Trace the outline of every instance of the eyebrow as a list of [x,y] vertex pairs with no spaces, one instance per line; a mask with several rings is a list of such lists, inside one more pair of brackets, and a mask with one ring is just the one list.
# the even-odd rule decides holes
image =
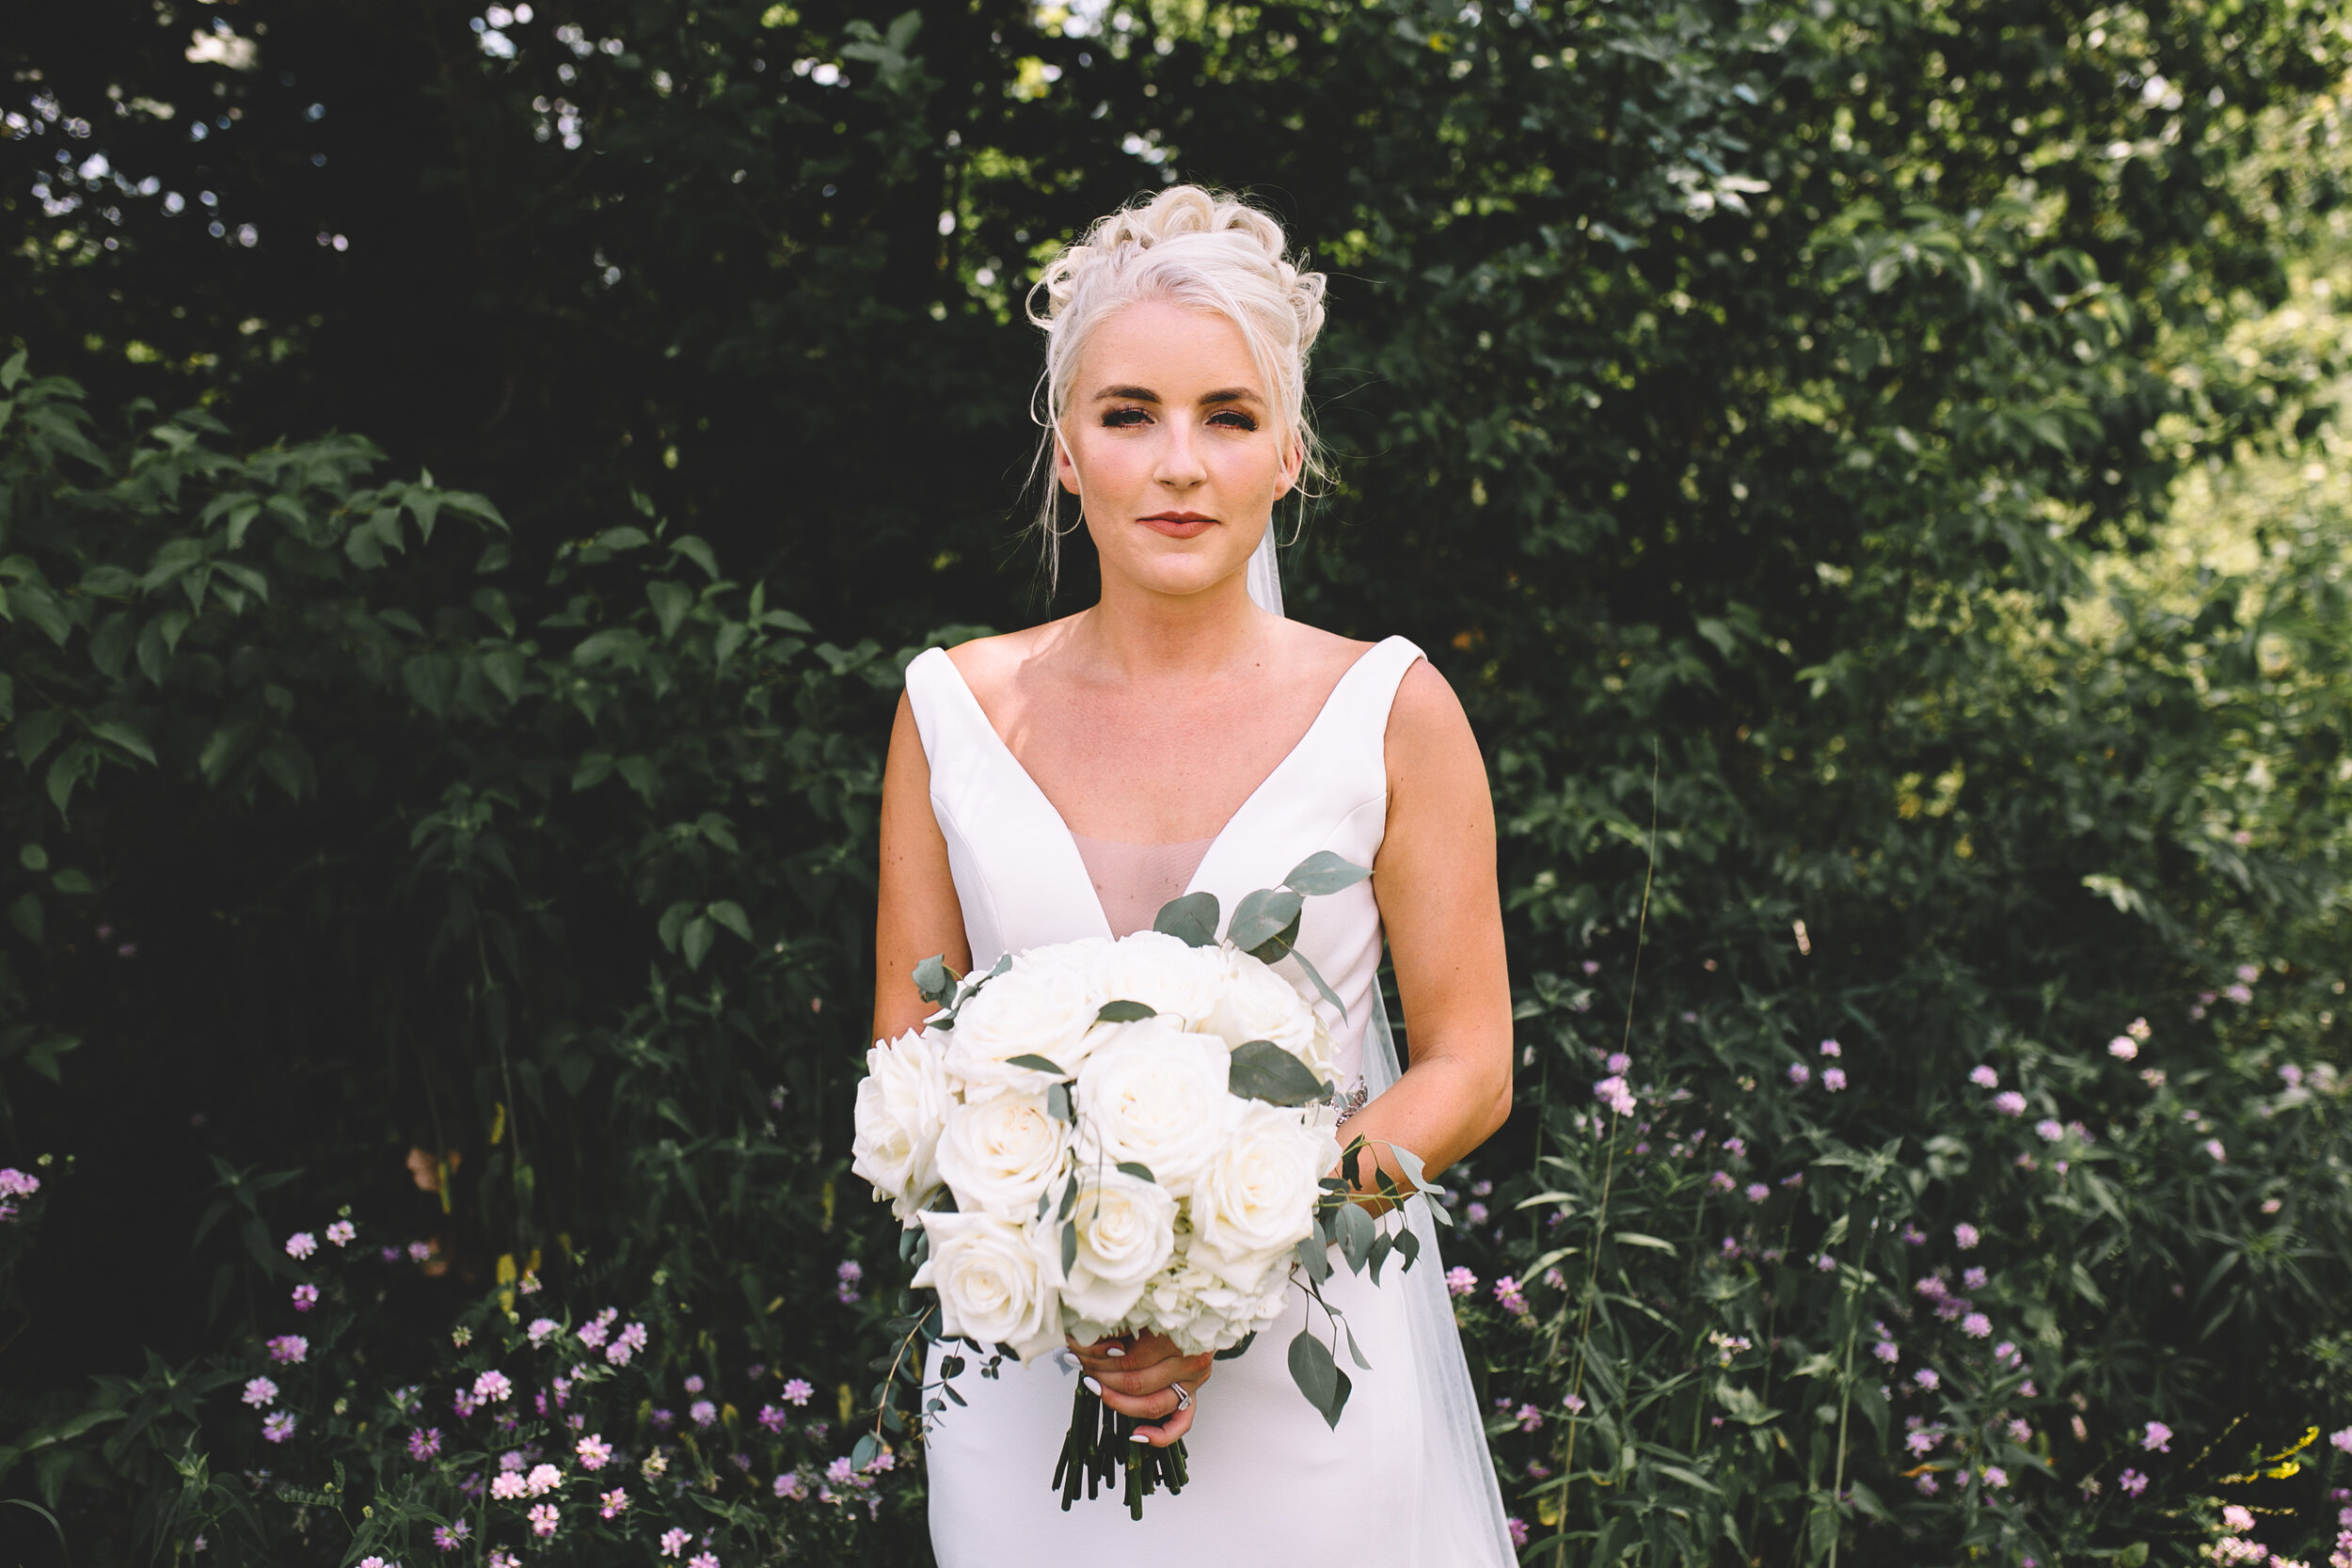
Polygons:
[[[1150,388],[1135,386],[1111,386],[1096,392],[1094,401],[1124,400],[1158,404],[1163,400]],[[1203,394],[1198,401],[1201,406],[1223,403],[1263,403],[1258,394],[1246,388],[1228,388]]]

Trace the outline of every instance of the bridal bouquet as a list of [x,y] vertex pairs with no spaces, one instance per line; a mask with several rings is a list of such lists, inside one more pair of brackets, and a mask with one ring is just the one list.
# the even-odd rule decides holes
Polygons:
[[[956,978],[936,957],[915,970],[917,988],[941,1009],[924,1027],[872,1047],[855,1104],[854,1165],[908,1227],[914,1286],[936,1293],[937,1336],[1027,1361],[1078,1341],[1155,1330],[1191,1354],[1236,1355],[1281,1313],[1295,1275],[1320,1304],[1332,1244],[1375,1280],[1391,1253],[1408,1269],[1419,1249],[1411,1231],[1378,1226],[1353,1198],[1363,1142],[1341,1146],[1332,1038],[1311,1002],[1270,966],[1289,955],[1336,1010],[1338,1000],[1295,945],[1304,896],[1339,891],[1369,872],[1326,851],[1295,867],[1280,887],[1244,897],[1220,941],[1215,896],[1196,893],[1164,907],[1152,932],[1053,944],[1005,957],[986,976]],[[1067,1508],[1122,1470],[1130,1513],[1160,1484],[1179,1492],[1186,1474],[1182,1442],[1161,1449],[1127,1440],[1138,1422],[1107,1410],[1082,1384],[1054,1482]],[[1336,1426],[1350,1386],[1335,1356],[1341,1315],[1325,1305],[1332,1345],[1303,1329],[1289,1348],[1289,1368],[1305,1396]],[[1393,1204],[1426,1193],[1418,1161],[1397,1149],[1409,1188],[1373,1164],[1378,1194]],[[1348,1334],[1351,1359],[1369,1368]]]

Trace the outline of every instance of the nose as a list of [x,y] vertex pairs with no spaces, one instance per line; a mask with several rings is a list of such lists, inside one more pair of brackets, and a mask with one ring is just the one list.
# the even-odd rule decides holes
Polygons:
[[1152,478],[1162,486],[1180,491],[1196,487],[1206,480],[1206,470],[1198,448],[1196,432],[1188,421],[1179,419],[1168,421],[1161,427],[1168,433],[1161,444]]

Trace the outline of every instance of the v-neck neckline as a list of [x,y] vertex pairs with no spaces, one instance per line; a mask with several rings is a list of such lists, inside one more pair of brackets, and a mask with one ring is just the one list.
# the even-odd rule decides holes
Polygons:
[[[1391,639],[1384,639],[1356,657],[1327,694],[1312,721],[1212,836],[1185,887],[1185,895],[1198,891],[1201,874],[1214,859],[1235,824],[1306,748],[1334,710],[1339,696],[1347,684]],[[1112,925],[1085,866],[1084,856],[1077,844],[1078,837],[1058,808],[997,730],[949,654],[943,648],[939,652],[957,689],[1000,754],[1058,825],[1083,877],[1103,932],[1109,933]]]

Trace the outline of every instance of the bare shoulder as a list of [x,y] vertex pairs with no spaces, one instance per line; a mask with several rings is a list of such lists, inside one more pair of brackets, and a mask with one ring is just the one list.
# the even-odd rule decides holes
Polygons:
[[1400,681],[1389,717],[1387,744],[1392,761],[1427,760],[1477,754],[1477,744],[1462,705],[1450,684],[1426,658],[1415,660]]
[[1287,673],[1306,685],[1326,688],[1333,687],[1353,664],[1376,644],[1348,638],[1297,621],[1284,620],[1278,625],[1279,655]]
[[947,648],[947,656],[968,687],[986,707],[992,698],[1017,684],[1023,669],[1066,632],[1073,616],[1027,628],[972,640]]

